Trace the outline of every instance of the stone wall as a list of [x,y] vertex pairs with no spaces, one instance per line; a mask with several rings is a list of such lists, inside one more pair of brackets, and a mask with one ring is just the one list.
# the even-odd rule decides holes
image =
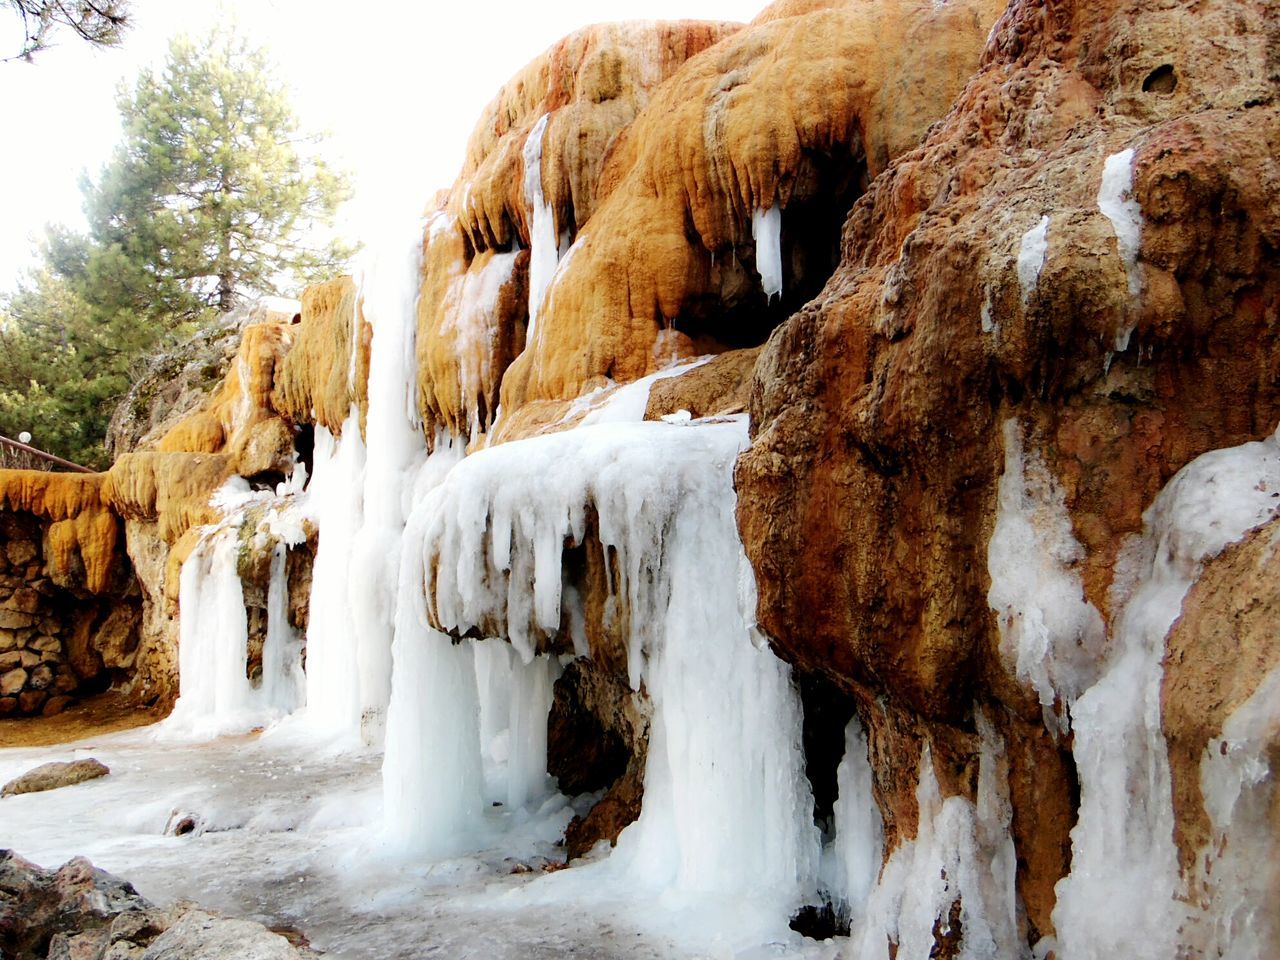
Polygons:
[[114,564],[110,591],[97,597],[83,586],[82,570],[52,571],[46,559],[49,522],[22,512],[0,512],[0,717],[59,713],[76,698],[99,692],[127,677],[136,656],[140,610],[138,591],[130,570],[124,562]]

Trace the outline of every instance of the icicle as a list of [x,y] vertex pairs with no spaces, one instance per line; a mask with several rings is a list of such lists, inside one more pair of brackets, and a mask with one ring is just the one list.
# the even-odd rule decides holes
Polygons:
[[756,246],[756,268],[762,282],[763,289],[768,299],[781,295],[783,287],[781,239],[781,209],[775,205],[765,209],[754,209],[752,216],[752,231]]
[[543,800],[553,788],[547,773],[547,749],[548,717],[552,703],[552,687],[559,673],[559,663],[547,656],[537,656],[528,665],[518,662],[513,664],[510,672],[507,777],[507,809],[515,810]]
[[[1117,248],[1126,273],[1130,298],[1137,298],[1141,292],[1141,273],[1137,265],[1143,219],[1140,204],[1132,197],[1134,149],[1130,148],[1106,157],[1097,200],[1098,208],[1111,223],[1117,238]],[[1127,349],[1133,327],[1128,325],[1116,332],[1115,348],[1118,353]]]
[[526,346],[530,347],[534,344],[540,310],[544,296],[555,272],[559,257],[559,247],[553,210],[543,193],[541,164],[544,140],[550,114],[543,114],[534,125],[523,147],[525,197],[531,208],[529,286],[529,317]]
[[367,451],[363,473],[363,510],[348,560],[348,594],[355,633],[361,734],[366,744],[380,745],[385,731],[385,713],[390,697],[395,603],[401,539],[407,511],[406,493],[412,472],[427,454],[416,409],[416,312],[424,223],[416,220],[369,258],[362,284],[365,317],[373,328],[366,423]]
[[214,530],[204,536],[184,563],[180,575],[180,630],[179,651],[180,697],[160,730],[163,737],[209,737],[250,728],[258,721],[254,690],[247,676],[247,622],[243,593],[236,565],[239,546],[235,528]]
[[873,776],[869,761],[867,739],[856,716],[850,719],[845,731],[845,753],[837,771],[838,796],[834,808],[834,835],[823,857],[823,883],[837,910],[853,929],[860,929],[869,899],[879,874],[883,856],[883,822],[872,792]]

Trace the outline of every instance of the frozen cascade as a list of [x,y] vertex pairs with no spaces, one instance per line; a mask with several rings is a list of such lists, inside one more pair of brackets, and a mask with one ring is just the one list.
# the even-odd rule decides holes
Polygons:
[[552,704],[552,688],[560,673],[558,661],[546,655],[534,657],[528,665],[517,661],[511,665],[508,718],[506,807],[510,810],[518,810],[543,799],[554,789],[547,771],[548,717]]
[[363,514],[362,479],[366,451],[359,430],[359,411],[353,407],[337,440],[322,424],[315,427],[314,474],[308,489],[308,513],[322,532],[314,563],[307,636],[306,721],[315,730],[331,735],[355,737],[359,731],[360,709],[356,647],[351,641],[358,629],[347,596],[350,557]]
[[752,232],[756,247],[756,268],[762,282],[763,289],[768,299],[781,295],[783,287],[781,239],[781,209],[776,204],[765,209],[754,209],[752,215]]
[[302,667],[300,639],[288,619],[287,544],[278,540],[273,546],[267,602],[267,632],[263,652],[262,695],[268,706],[287,714],[291,713],[303,704],[305,696],[305,677]]
[[[392,687],[388,710],[383,767],[383,830],[388,846],[411,855],[450,856],[476,847],[483,806],[483,767],[480,749],[480,703],[473,650],[469,643],[457,644],[428,625],[422,603],[425,568],[420,544],[429,515],[416,506],[410,513],[404,529],[395,605]],[[412,502],[420,504],[464,456],[461,441],[439,434],[431,452],[406,488]]]
[[1280,887],[1280,869],[1272,825],[1277,802],[1276,787],[1268,754],[1280,737],[1280,669],[1272,669],[1251,696],[1233,712],[1224,724],[1221,735],[1209,743],[1201,763],[1200,786],[1213,832],[1206,849],[1197,860],[1203,871],[1201,882],[1208,892],[1203,954],[1228,960],[1248,960],[1273,954],[1280,937],[1280,920],[1274,908]]
[[527,345],[532,346],[536,334],[538,317],[543,299],[555,273],[560,254],[560,244],[557,236],[554,212],[543,191],[541,163],[544,137],[551,114],[544,114],[536,122],[523,147],[524,177],[524,195],[531,208],[532,224],[530,228],[529,301],[527,336]]
[[[160,739],[203,739],[250,730],[292,712],[300,705],[302,681],[301,648],[288,621],[288,602],[285,568],[287,544],[296,538],[292,517],[284,517],[286,501],[267,494],[251,494],[243,481],[227,483],[215,496],[214,503],[228,512],[221,524],[207,528],[181,568],[179,602],[181,612],[179,651],[180,696],[170,716],[157,728]],[[263,648],[261,680],[257,687],[248,677],[248,623],[238,565],[243,549],[261,549],[272,548],[268,594],[267,633]],[[267,506],[266,514],[255,518],[260,529],[246,530],[248,506]]]
[[1010,831],[1012,812],[1007,793],[1007,765],[1003,743],[985,718],[979,713],[978,726],[981,742],[977,803],[958,796],[942,799],[928,744],[923,748],[916,796],[919,810],[917,837],[900,844],[884,866],[878,882],[867,901],[863,926],[852,930],[858,960],[889,960],[889,942],[896,943],[896,960],[926,960],[934,954],[934,929],[948,930],[948,919],[958,899],[962,939],[958,956],[964,960],[1017,960],[1031,956],[1017,929],[1016,858]]
[[1025,232],[1022,237],[1016,263],[1021,295],[1021,301],[1024,309],[1038,285],[1039,276],[1046,261],[1048,248],[1047,233],[1050,221],[1049,215],[1043,215],[1035,226]]
[[754,634],[745,611],[754,611],[751,573],[735,529],[732,466],[746,439],[744,419],[711,423],[611,422],[505,444],[469,455],[415,511],[411,524],[424,524],[423,559],[404,584],[433,569],[428,591],[438,622],[464,633],[482,623],[503,625],[524,662],[532,662],[538,633],[555,633],[561,624],[563,546],[567,537],[582,542],[588,507],[597,510],[601,543],[617,550],[623,576],[617,603],[626,603],[633,629],[629,642],[631,685],[645,684],[654,704],[642,815],[623,835],[608,862],[538,883],[563,892],[566,884],[588,898],[630,896],[637,887],[657,895],[670,889],[768,900],[768,916],[782,924],[816,882],[818,840],[799,746],[800,710],[788,669]]
[[1111,655],[1101,679],[1078,699],[1072,710],[1074,751],[1081,787],[1079,818],[1072,832],[1072,873],[1058,883],[1054,920],[1063,960],[1100,960],[1111,957],[1162,958],[1176,955],[1180,930],[1191,909],[1181,901],[1167,748],[1161,726],[1160,696],[1165,639],[1205,561],[1275,514],[1278,502],[1271,495],[1280,490],[1280,443],[1274,437],[1204,454],[1177,472],[1144,514],[1144,533],[1128,542],[1118,561],[1112,606],[1115,613]]
[[399,231],[391,231],[388,245],[372,253],[362,272],[363,313],[373,330],[368,382],[367,445],[363,474],[363,509],[349,557],[347,595],[355,628],[361,736],[366,744],[381,744],[391,687],[394,614],[402,532],[409,507],[406,497],[410,476],[426,455],[426,447],[416,409],[416,310],[424,223],[415,219]]
[[854,930],[860,928],[868,900],[877,881],[883,858],[883,826],[881,814],[873,796],[873,773],[870,765],[865,732],[855,715],[848,723],[845,733],[845,753],[837,771],[838,796],[834,808],[834,836],[823,854],[822,871],[823,886],[838,911]]
[[183,731],[198,737],[211,737],[250,726],[254,691],[247,675],[247,621],[241,582],[235,566],[239,547],[234,528],[220,530],[203,538],[182,566],[180,577],[180,636],[179,649],[180,695],[164,726],[165,733]]
[[1085,599],[1082,581],[1074,566],[1084,559],[1084,550],[1076,540],[1062,490],[1037,452],[1025,453],[1021,429],[1016,417],[1003,424],[1005,466],[999,485],[997,517],[987,551],[991,583],[987,601],[997,616],[1002,654],[1012,673],[1037,691],[1048,729],[1065,734],[1070,719],[1056,707],[1059,699],[1066,707],[1095,681],[1105,642],[1105,626],[1096,608]]

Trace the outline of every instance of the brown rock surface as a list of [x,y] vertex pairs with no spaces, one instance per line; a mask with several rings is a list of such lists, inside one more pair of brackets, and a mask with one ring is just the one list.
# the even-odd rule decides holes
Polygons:
[[[1162,723],[1168,743],[1176,826],[1175,835],[1184,872],[1193,876],[1197,858],[1215,842],[1201,792],[1201,765],[1212,740],[1222,735],[1225,721],[1256,692],[1270,673],[1280,666],[1280,648],[1276,632],[1280,617],[1280,521],[1272,521],[1207,563],[1205,570],[1183,601],[1182,614],[1167,638],[1162,701]],[[1273,771],[1280,760],[1280,731],[1276,731],[1265,753],[1270,756]],[[1280,818],[1280,798],[1274,798],[1275,816]]]
[[[751,401],[753,444],[738,464],[739,524],[759,582],[759,620],[787,659],[891,702],[939,730],[968,725],[974,700],[999,700],[1010,714],[1002,723],[1013,762],[1020,887],[1035,930],[1049,933],[1053,885],[1062,870],[1074,779],[1069,753],[1043,740],[1037,703],[1005,673],[987,600],[986,554],[1003,460],[1001,424],[1013,417],[1060,485],[1085,557],[1080,567],[1086,595],[1107,616],[1112,567],[1121,538],[1141,528],[1141,513],[1177,468],[1204,451],[1259,438],[1280,421],[1280,294],[1279,111],[1275,7],[1263,2],[1015,2],[994,29],[979,71],[920,147],[889,166],[855,205],[844,230],[841,265],[820,296],[775,331],[757,365]],[[1143,218],[1131,283],[1112,225],[1097,203],[1107,157],[1134,149],[1132,196]],[[1048,216],[1044,267],[1018,280],[1023,237]],[[891,797],[915,785],[908,776],[882,794],[882,808],[912,805]]]

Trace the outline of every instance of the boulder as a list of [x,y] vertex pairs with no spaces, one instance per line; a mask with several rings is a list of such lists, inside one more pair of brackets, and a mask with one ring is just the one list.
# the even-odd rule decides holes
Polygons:
[[108,775],[109,768],[96,759],[91,758],[66,762],[50,762],[37,767],[9,781],[0,791],[0,798],[28,793],[46,791],[76,784]]

